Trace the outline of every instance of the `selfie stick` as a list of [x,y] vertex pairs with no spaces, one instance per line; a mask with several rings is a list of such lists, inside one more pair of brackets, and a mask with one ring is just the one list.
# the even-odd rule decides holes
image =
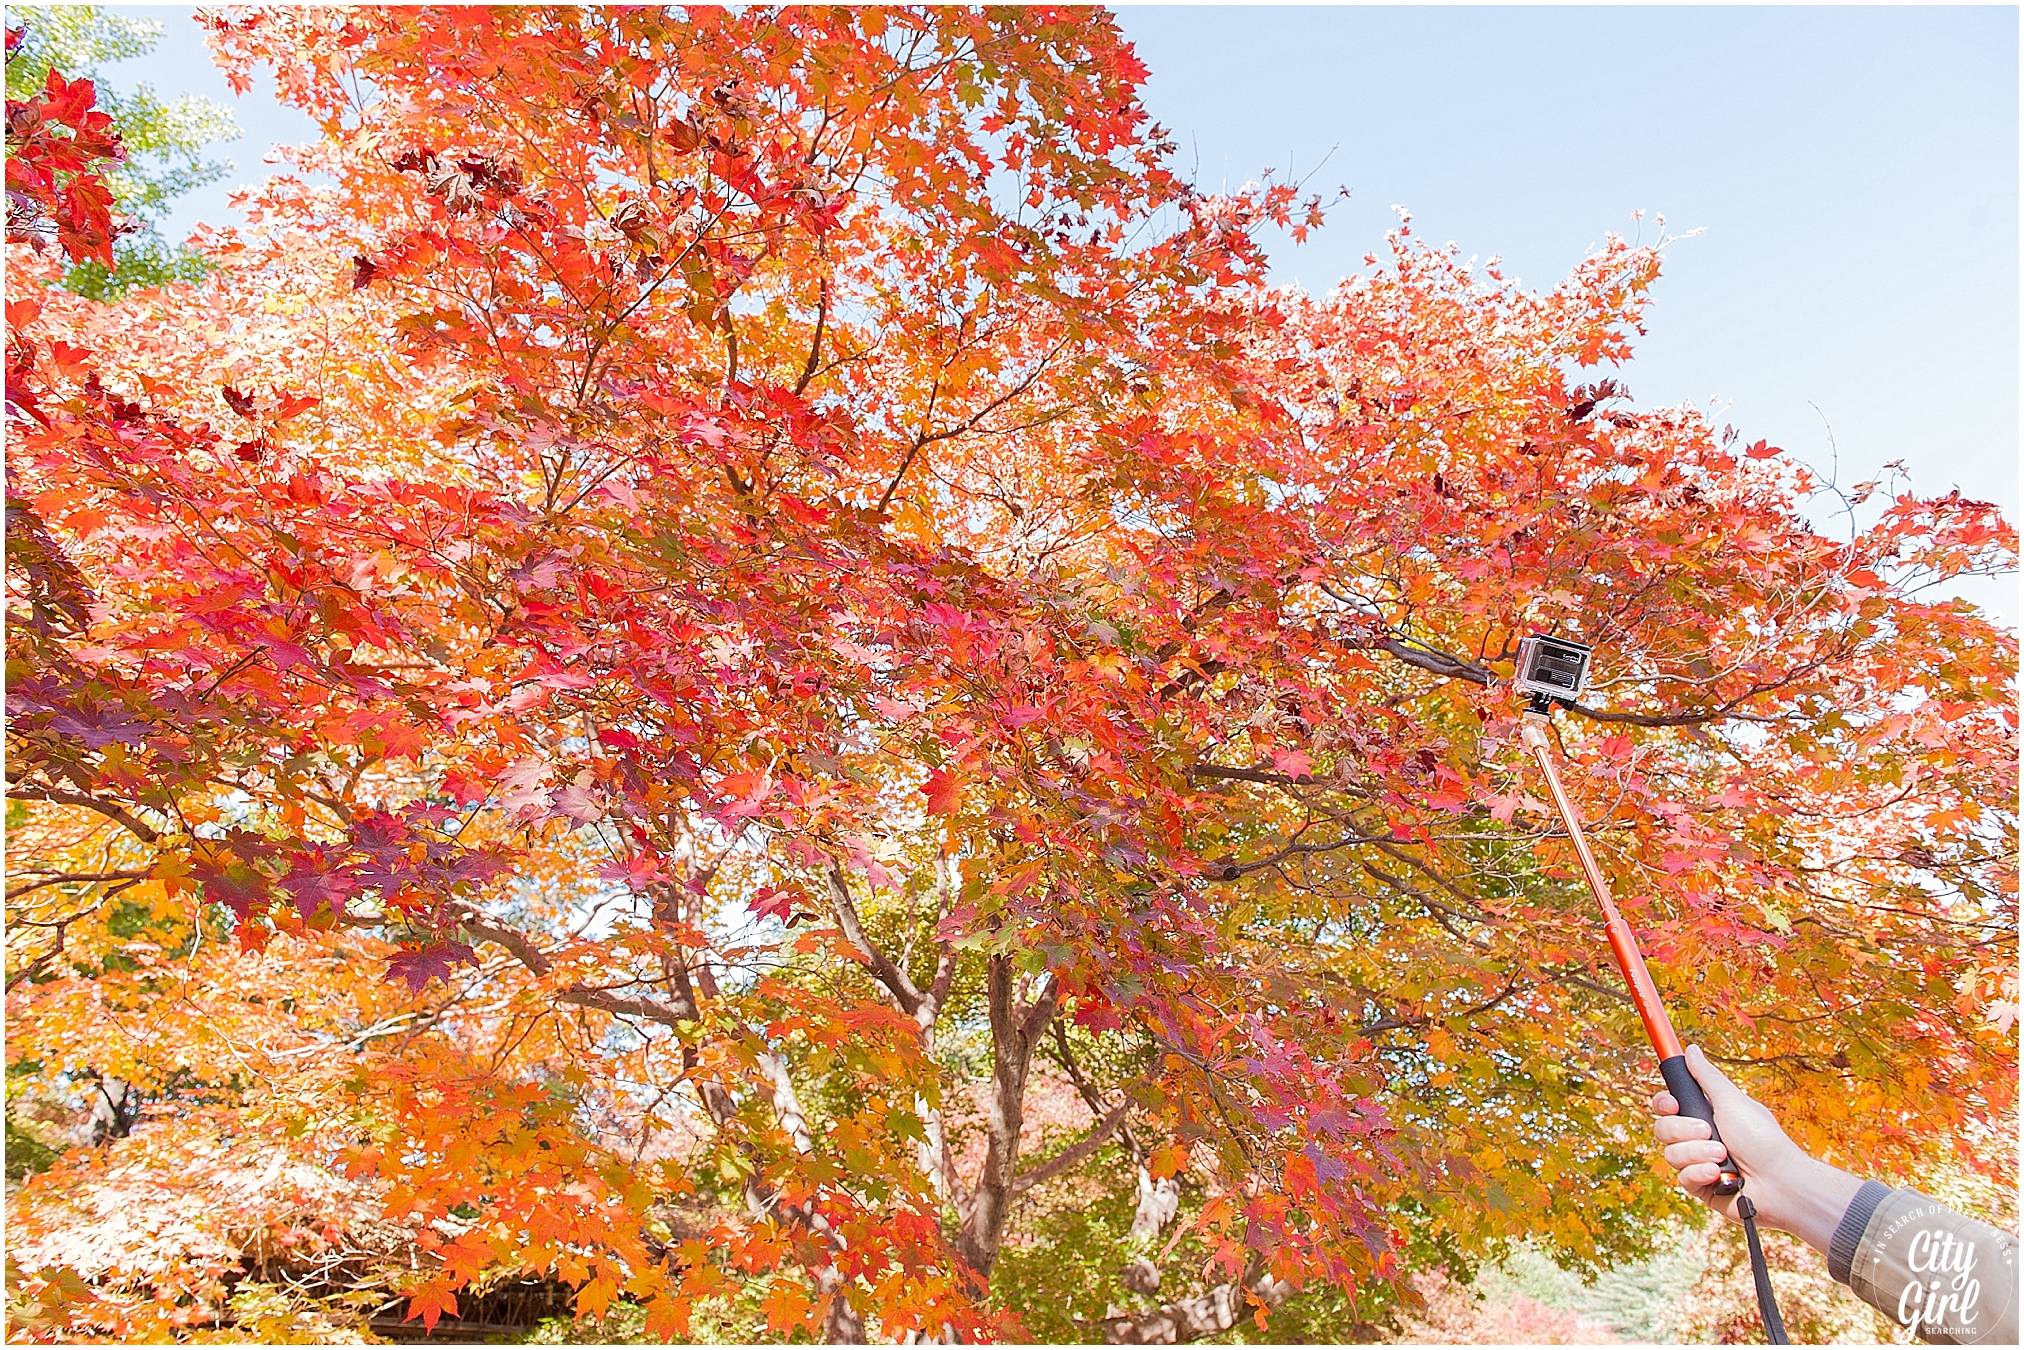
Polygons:
[[[1682,1115],[1707,1122],[1712,1140],[1720,1141],[1711,1103],[1689,1070],[1680,1043],[1631,930],[1616,907],[1605,878],[1585,838],[1576,811],[1559,778],[1546,732],[1553,704],[1571,708],[1587,681],[1591,647],[1562,639],[1534,635],[1521,640],[1516,685],[1531,697],[1519,734],[1540,767],[1589,886],[1603,912],[1609,944],[1660,1064],[1660,1072]],[[1749,1243],[1761,1316],[1772,1344],[1788,1343],[1772,1292],[1755,1225],[1755,1206],[1747,1196],[1736,1201]],[[1721,1196],[1737,1195],[1745,1185],[1738,1163],[1725,1153],[1713,1192]]]

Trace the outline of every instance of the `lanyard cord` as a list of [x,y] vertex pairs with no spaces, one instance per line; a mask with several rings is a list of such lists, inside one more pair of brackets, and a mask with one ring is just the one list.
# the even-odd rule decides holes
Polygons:
[[1772,1287],[1766,1260],[1755,1221],[1757,1210],[1748,1195],[1738,1195],[1737,1212],[1742,1219],[1751,1261],[1753,1281],[1762,1324],[1769,1344],[1779,1345],[1790,1343]]

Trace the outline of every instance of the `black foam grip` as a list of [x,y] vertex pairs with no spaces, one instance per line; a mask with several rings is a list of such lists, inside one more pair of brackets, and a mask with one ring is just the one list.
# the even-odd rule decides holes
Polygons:
[[[1681,1115],[1708,1122],[1712,1139],[1720,1141],[1719,1131],[1715,1124],[1714,1110],[1704,1092],[1691,1073],[1683,1055],[1661,1060],[1660,1069],[1668,1089],[1679,1104]],[[1739,1169],[1733,1158],[1725,1157],[1720,1164],[1721,1177],[1714,1189],[1716,1194],[1733,1195],[1743,1188],[1743,1180]]]

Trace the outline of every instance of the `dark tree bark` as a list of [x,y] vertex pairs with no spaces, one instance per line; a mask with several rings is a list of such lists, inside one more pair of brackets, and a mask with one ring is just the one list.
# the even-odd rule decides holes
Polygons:
[[111,1139],[127,1137],[137,1120],[141,1104],[141,1095],[132,1085],[117,1077],[105,1077],[94,1085],[90,1126],[92,1144],[99,1144]]
[[1018,1191],[1016,1171],[1025,1092],[1033,1051],[1058,1006],[1058,992],[1050,977],[1041,976],[1041,987],[1023,1007],[1018,999],[1016,971],[1011,955],[994,955],[987,966],[987,995],[993,1046],[993,1076],[985,1162],[970,1201],[958,1242],[958,1252],[980,1286],[986,1286],[1002,1240],[1006,1218]]

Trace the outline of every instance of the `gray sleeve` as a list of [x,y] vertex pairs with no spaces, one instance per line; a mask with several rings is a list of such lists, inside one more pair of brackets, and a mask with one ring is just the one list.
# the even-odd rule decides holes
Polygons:
[[1890,1190],[1867,1181],[1851,1203],[1831,1241],[1828,1256],[1830,1273],[1905,1330],[1927,1342],[1942,1344],[2018,1344],[2019,1338],[2018,1237],[1968,1218],[1913,1190]]
[[1877,1207],[1891,1192],[1890,1188],[1872,1180],[1864,1181],[1845,1212],[1833,1235],[1827,1256],[1830,1276],[1839,1283],[1850,1284],[1850,1271],[1861,1239]]

